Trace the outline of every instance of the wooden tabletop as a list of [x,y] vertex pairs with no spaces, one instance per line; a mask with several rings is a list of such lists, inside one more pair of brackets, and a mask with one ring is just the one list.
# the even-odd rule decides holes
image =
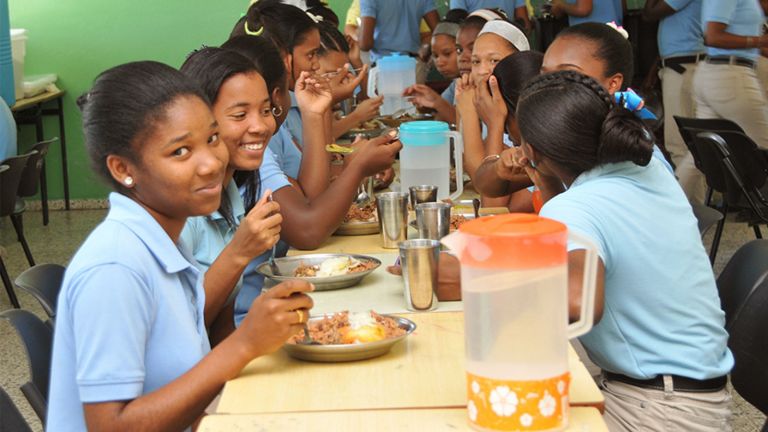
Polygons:
[[38,95],[28,98],[18,99],[15,104],[10,109],[15,112],[22,111],[38,104],[44,103],[61,97],[65,94],[65,90],[57,90],[55,91],[47,91]]
[[[317,411],[426,408],[463,408],[466,403],[463,312],[433,312],[429,313],[401,314],[417,324],[417,330],[384,356],[368,360],[345,363],[312,363],[293,359],[281,350],[271,355],[255,359],[241,372],[240,376],[225,385],[216,413],[247,414]],[[570,397],[571,405],[592,406],[602,410],[604,400],[602,395],[571,347],[569,351],[569,364],[572,374]]]
[[[359,411],[340,411],[245,415],[212,415],[205,417],[198,428],[198,432],[281,431],[323,432],[331,430],[344,432],[373,431],[409,431],[418,430],[434,432],[449,431],[466,431],[473,430],[467,425],[466,410],[462,408],[442,409],[363,410]],[[608,430],[598,410],[594,408],[581,407],[570,409],[568,431],[608,432]]]

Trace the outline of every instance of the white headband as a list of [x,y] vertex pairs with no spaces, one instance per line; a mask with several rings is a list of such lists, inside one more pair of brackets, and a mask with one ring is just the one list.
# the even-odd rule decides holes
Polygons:
[[433,32],[433,36],[442,34],[450,36],[456,38],[457,34],[459,30],[459,25],[455,23],[449,22],[439,22],[436,26]]
[[506,21],[498,20],[493,21],[488,21],[479,32],[478,37],[486,33],[493,33],[503,38],[508,41],[519,51],[526,51],[530,50],[529,43],[524,33],[514,25]]
[[467,18],[475,16],[482,18],[489,22],[491,21],[503,19],[497,12],[487,9],[479,9],[467,15]]

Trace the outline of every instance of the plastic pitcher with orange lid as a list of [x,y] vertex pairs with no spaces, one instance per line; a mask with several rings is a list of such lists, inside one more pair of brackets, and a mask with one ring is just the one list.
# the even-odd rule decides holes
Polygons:
[[[470,425],[478,431],[558,431],[566,428],[569,405],[568,339],[584,334],[592,328],[597,267],[597,249],[591,241],[568,231],[563,223],[531,214],[509,214],[480,218],[463,224],[458,230],[441,241],[456,254],[461,264],[462,299],[464,303],[468,414]],[[568,260],[567,243],[569,239],[584,245],[586,254],[580,320],[568,324]]]

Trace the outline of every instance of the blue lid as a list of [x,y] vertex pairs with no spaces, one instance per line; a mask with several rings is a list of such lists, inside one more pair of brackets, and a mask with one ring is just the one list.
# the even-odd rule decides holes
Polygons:
[[401,142],[407,146],[431,146],[447,144],[448,142],[446,135],[450,130],[448,123],[440,121],[428,120],[412,121],[403,123],[399,128]]

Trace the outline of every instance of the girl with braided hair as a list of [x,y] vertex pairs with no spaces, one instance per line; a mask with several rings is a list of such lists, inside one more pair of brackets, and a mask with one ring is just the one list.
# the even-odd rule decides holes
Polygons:
[[[730,396],[725,387],[728,373],[733,365],[733,357],[727,346],[728,337],[713,274],[697,228],[697,222],[678,182],[653,153],[653,138],[634,113],[615,103],[611,95],[597,80],[575,71],[562,71],[535,77],[519,97],[517,117],[522,140],[521,153],[516,161],[540,189],[545,201],[539,215],[565,223],[570,229],[592,240],[598,246],[599,264],[594,328],[580,340],[591,358],[603,371],[599,384],[606,398],[606,420],[611,431],[659,430],[711,431],[729,430]],[[569,243],[569,308],[571,319],[578,318],[583,275],[584,245]]]

